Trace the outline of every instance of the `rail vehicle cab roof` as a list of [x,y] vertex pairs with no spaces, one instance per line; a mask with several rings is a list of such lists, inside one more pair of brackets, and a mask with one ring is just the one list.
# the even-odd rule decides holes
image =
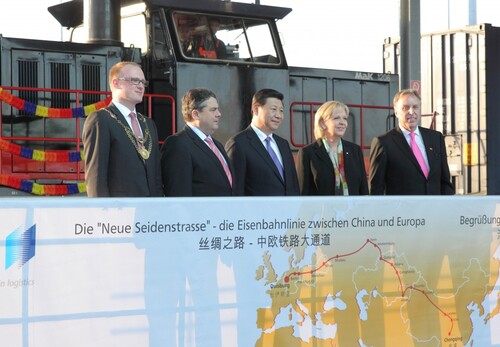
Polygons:
[[167,8],[177,10],[194,11],[198,11],[206,13],[223,14],[257,18],[274,19],[281,19],[291,12],[291,8],[278,7],[272,6],[251,4],[217,0],[194,0],[190,1],[182,0],[146,0],[145,3],[152,8],[157,7]]
[[[140,34],[140,28],[146,25],[122,25],[122,36],[116,42],[141,48],[142,52],[148,52],[155,59],[161,62],[174,59],[178,62],[188,62],[197,63],[265,66],[275,68],[287,68],[286,59],[276,25],[276,21],[283,18],[293,10],[289,8],[215,0],[147,0],[143,1],[122,0],[121,6],[145,4],[145,11],[149,17],[149,33]],[[84,0],[74,0],[47,8],[49,12],[65,27],[77,27],[83,24]],[[133,35],[123,34],[123,28],[135,27]],[[218,23],[215,30],[213,24],[214,20]],[[172,51],[175,57],[168,56]],[[107,32],[103,28],[100,32]]]
[[[121,0],[121,6],[124,7],[136,4],[143,3],[150,9],[158,8],[162,8],[185,11],[197,11],[206,13],[242,16],[254,18],[276,19],[281,19],[291,12],[291,8],[233,2],[232,1],[210,0],[146,0],[142,1],[138,0]],[[63,27],[72,28],[83,24],[84,11],[83,8],[83,0],[73,0],[49,7],[48,10],[59,22]]]

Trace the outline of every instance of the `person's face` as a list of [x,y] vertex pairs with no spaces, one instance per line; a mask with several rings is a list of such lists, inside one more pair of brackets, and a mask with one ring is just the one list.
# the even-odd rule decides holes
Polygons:
[[261,130],[268,135],[272,133],[278,129],[283,120],[284,116],[284,107],[282,101],[276,98],[267,98],[265,105],[254,105],[254,109],[253,111],[254,115],[257,115],[256,123],[255,125]]
[[200,109],[193,110],[193,117],[197,126],[204,134],[208,135],[212,135],[219,127],[219,121],[221,117],[221,114],[219,110],[219,106],[217,100],[212,97],[206,101],[205,105]]
[[217,20],[213,20],[209,22],[211,30],[214,35],[216,34],[220,27],[220,22],[216,21]]
[[189,39],[190,35],[189,28],[184,26],[179,26],[179,37],[182,43],[187,42]]
[[418,125],[420,120],[421,113],[420,106],[420,100],[416,96],[412,95],[404,95],[399,98],[394,108],[396,117],[398,118],[401,127],[409,131],[414,131]]
[[341,138],[344,134],[347,128],[348,124],[348,116],[344,110],[334,110],[332,114],[328,119],[320,121],[320,126],[322,126],[324,130],[324,135],[327,140],[333,140],[331,139]]
[[119,100],[119,102],[126,106],[132,110],[136,104],[142,102],[145,89],[144,83],[139,83],[135,85],[130,80],[136,80],[145,81],[144,73],[141,68],[136,66],[131,65],[127,65],[122,68],[120,75],[118,79],[113,80],[113,85],[115,89],[113,95],[115,97]]

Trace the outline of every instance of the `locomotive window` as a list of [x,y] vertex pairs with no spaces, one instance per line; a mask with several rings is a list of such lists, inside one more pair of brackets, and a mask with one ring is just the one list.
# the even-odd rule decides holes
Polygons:
[[264,20],[260,20],[219,16],[210,16],[199,14],[191,14],[178,12],[173,15],[176,27],[177,41],[182,55],[188,60],[207,60],[239,62],[245,63],[274,64],[279,64],[278,55],[276,51],[270,25]]
[[164,17],[163,12],[152,12],[151,19],[152,25],[150,29],[150,46],[151,48],[150,53],[152,54],[153,60],[156,64],[161,65],[165,64],[172,59],[172,53],[169,42],[167,38],[166,22]]
[[269,25],[265,21],[259,20],[242,20],[242,28],[233,33],[231,33],[234,37],[229,42],[239,47],[239,59],[250,62],[267,63],[278,63],[277,55],[273,39]]

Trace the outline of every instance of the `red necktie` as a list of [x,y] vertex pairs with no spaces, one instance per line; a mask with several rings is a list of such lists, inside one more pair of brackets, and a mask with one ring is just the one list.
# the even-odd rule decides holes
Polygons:
[[142,138],[142,132],[140,127],[135,113],[133,112],[131,112],[129,116],[130,116],[131,120],[132,129],[134,133],[134,135],[138,138]]
[[410,132],[410,145],[413,152],[426,178],[428,177],[428,169],[422,154],[415,140],[415,134],[414,132]]
[[232,177],[227,163],[222,155],[222,154],[214,143],[212,139],[206,136],[205,140],[208,144],[211,149],[217,157],[221,163],[228,179],[231,186],[232,186]]

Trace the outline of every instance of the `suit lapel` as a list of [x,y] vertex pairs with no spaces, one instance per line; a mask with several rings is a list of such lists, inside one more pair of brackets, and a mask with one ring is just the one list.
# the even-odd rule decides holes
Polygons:
[[116,106],[112,103],[108,106],[108,110],[114,114],[117,118],[118,121],[126,126],[128,126],[132,132],[133,134],[133,131],[129,124],[127,120],[122,114]]
[[[219,151],[225,160],[231,174],[232,176],[233,174],[232,165],[226,153],[224,148],[221,143],[213,138],[212,138],[216,147],[220,150]],[[210,151],[214,156],[219,164],[220,168],[221,168],[223,173],[226,178],[227,176],[222,165],[222,164],[215,154],[216,153],[213,153],[211,149],[209,149]]]
[[282,139],[278,137],[274,135],[273,135],[281,155],[283,167],[283,179],[280,175],[275,163],[271,159],[275,172],[282,181],[286,181],[287,176],[287,172],[289,172],[289,168],[292,167],[294,168],[294,164],[289,162],[288,160],[288,156],[284,155],[289,151],[288,143],[285,142],[281,140]]
[[[247,130],[248,139],[250,144],[255,150],[271,168],[277,177],[282,181],[281,176],[277,168],[264,145],[260,140],[258,136],[253,129],[249,126]],[[281,153],[281,150],[279,142],[277,140],[277,145]],[[276,137],[275,140],[276,142]]]
[[200,137],[187,125],[185,125],[184,130],[193,142],[193,144],[206,154],[208,158],[215,161],[215,160],[220,164],[219,160],[218,159],[215,154],[204,141],[202,141]]
[[[344,169],[346,177],[349,176],[350,171],[351,173],[351,168],[354,163],[353,160],[354,158],[352,157],[354,153],[354,150],[350,143],[346,142],[347,141],[342,140],[343,151],[344,161]],[[353,173],[357,170],[352,170]]]
[[[138,158],[142,161],[145,166],[146,164],[146,160],[144,160],[138,152],[135,145],[134,144],[127,134],[125,129],[122,128],[127,126],[130,130],[133,135],[133,131],[125,117],[122,114],[118,108],[112,103],[107,107],[107,110],[113,114],[116,117],[116,121],[121,124],[117,124],[118,127],[120,127],[122,132],[123,132],[123,136],[129,139],[131,146],[133,146],[134,150],[135,151]],[[147,146],[146,143],[145,146]]]
[[214,142],[217,147],[221,153],[225,160],[231,173],[231,175],[234,175],[233,171],[232,164],[227,154],[223,145],[217,141],[214,140]]
[[333,164],[326,150],[322,141],[323,140],[319,140],[314,143],[313,147],[313,151],[316,156],[327,165],[332,172],[333,172],[334,168],[333,169]]
[[[108,107],[108,108],[119,120],[121,122],[127,126],[129,127],[133,134],[133,130],[130,126],[127,119],[125,117],[113,103],[111,103]],[[137,113],[137,119],[142,132],[144,139],[146,136],[146,130],[150,128],[149,127],[147,123],[146,117],[141,114]],[[152,140],[151,138],[147,140]]]
[[429,176],[433,168],[438,164],[433,161],[436,157],[434,153],[434,151],[438,150],[438,149],[434,147],[433,139],[430,132],[428,132],[426,128],[419,127],[426,153],[429,166]]
[[[133,135],[133,130],[129,124],[128,120],[125,117],[116,106],[112,103],[108,106],[108,110],[116,116],[118,122],[119,122],[130,129],[130,130]],[[148,128],[145,117],[141,115],[137,115],[137,119],[140,127],[143,134],[144,137],[145,135],[145,130]]]
[[[185,125],[184,130],[191,139],[193,141],[194,145],[201,149],[201,151],[205,153],[206,157],[207,158],[215,163],[222,175],[228,180],[222,164],[219,159],[209,146],[187,125]],[[224,154],[217,142],[213,139],[215,145],[219,150],[225,159],[228,164],[229,162],[228,158]],[[230,169],[231,172],[231,166]],[[229,180],[228,183],[229,185]]]
[[400,150],[405,158],[406,158],[413,163],[412,164],[416,167],[419,172],[422,172],[421,168],[410,147],[399,127],[395,127],[392,131],[391,133],[393,141]]
[[[142,131],[144,140],[145,140],[144,145],[145,149],[151,148],[156,144],[152,143],[153,139],[152,134],[147,123],[147,121],[146,117],[141,114],[137,113],[137,119]],[[150,135],[148,137],[147,133],[148,134]]]

